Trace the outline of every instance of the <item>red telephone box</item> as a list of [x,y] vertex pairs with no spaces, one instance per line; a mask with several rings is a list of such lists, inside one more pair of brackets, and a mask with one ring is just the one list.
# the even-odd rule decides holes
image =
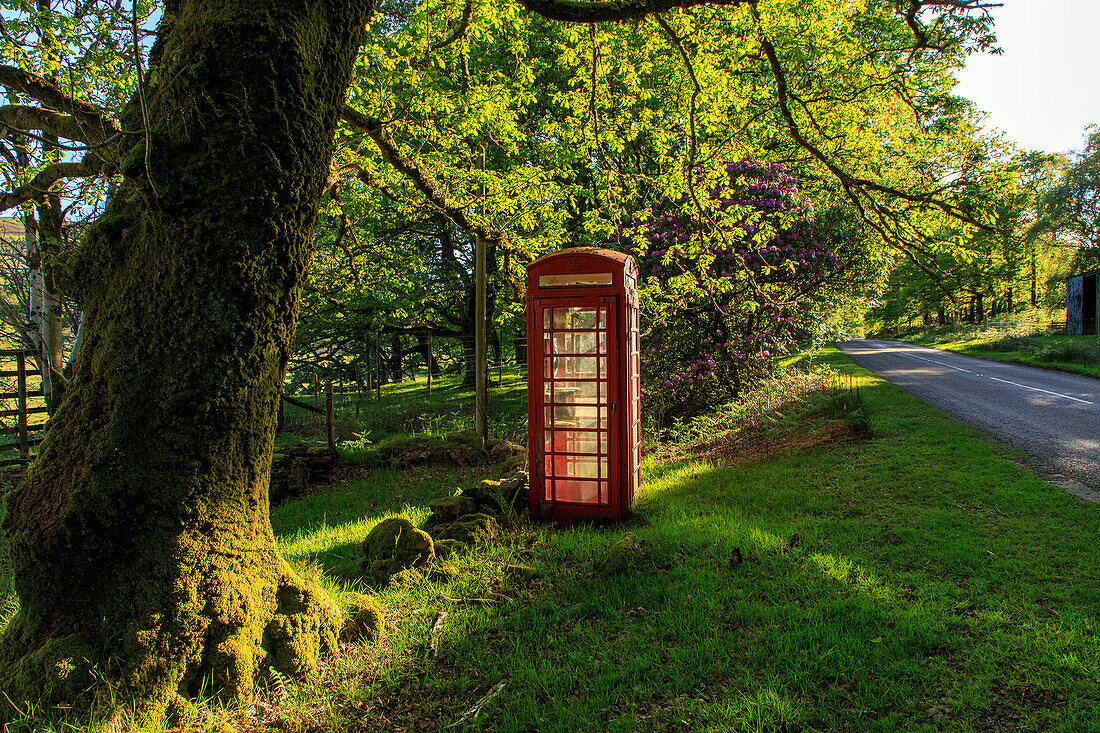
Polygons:
[[620,520],[628,513],[640,482],[640,397],[637,269],[632,256],[610,250],[584,247],[568,249],[542,257],[528,265],[527,304],[530,508],[532,516],[569,522],[578,517],[608,517]]

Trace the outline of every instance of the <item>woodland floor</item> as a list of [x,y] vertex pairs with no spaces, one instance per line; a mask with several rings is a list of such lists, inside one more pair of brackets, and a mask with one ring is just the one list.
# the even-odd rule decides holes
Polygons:
[[[642,491],[628,526],[561,529],[516,520],[501,540],[438,564],[436,578],[375,589],[359,576],[356,545],[377,522],[396,513],[423,522],[429,500],[493,475],[492,467],[378,468],[373,442],[391,432],[360,417],[361,429],[342,427],[346,455],[362,463],[342,468],[332,483],[274,510],[273,522],[283,553],[300,571],[317,574],[338,599],[350,590],[370,593],[386,608],[388,630],[380,641],[347,646],[323,671],[304,680],[277,680],[246,709],[206,705],[201,730],[280,731],[432,731],[452,726],[494,690],[480,712],[451,730],[548,731],[1100,731],[1100,505],[1089,505],[1014,465],[1013,454],[829,351],[813,358],[841,375],[828,390],[778,385],[737,410],[726,409],[648,440]],[[641,538],[646,554],[632,571],[602,575],[602,559],[627,530]],[[455,390],[437,389],[427,430],[450,429],[464,407]],[[522,387],[500,394],[501,433],[522,413]],[[39,719],[11,731],[95,729],[94,721]],[[408,416],[416,398],[409,395],[395,428],[417,427]],[[0,595],[11,594],[0,546]],[[521,578],[507,567],[530,564],[537,577]]]

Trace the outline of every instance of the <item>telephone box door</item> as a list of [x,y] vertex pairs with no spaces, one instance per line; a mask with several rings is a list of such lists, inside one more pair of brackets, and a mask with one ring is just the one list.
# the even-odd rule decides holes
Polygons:
[[535,327],[542,357],[537,367],[535,414],[541,416],[541,434],[531,436],[539,441],[539,457],[534,473],[543,486],[542,501],[551,505],[569,503],[569,514],[585,514],[588,506],[595,514],[618,513],[620,497],[609,488],[617,485],[618,459],[612,455],[618,445],[616,412],[617,374],[611,351],[617,336],[615,296],[602,297],[535,300]]

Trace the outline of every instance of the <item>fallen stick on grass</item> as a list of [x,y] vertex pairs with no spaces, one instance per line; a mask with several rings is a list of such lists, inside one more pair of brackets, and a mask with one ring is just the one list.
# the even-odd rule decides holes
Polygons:
[[505,688],[505,682],[500,682],[491,689],[459,718],[458,720],[448,726],[447,729],[456,728],[464,724],[473,720],[480,715],[482,709],[498,695]]
[[437,654],[437,646],[439,637],[442,632],[443,623],[449,614],[443,610],[437,612],[429,632],[430,639],[429,644],[429,654],[433,659]]

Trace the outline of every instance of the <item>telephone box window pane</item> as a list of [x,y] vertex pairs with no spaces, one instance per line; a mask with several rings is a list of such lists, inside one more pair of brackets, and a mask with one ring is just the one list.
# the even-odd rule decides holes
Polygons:
[[580,454],[597,454],[599,445],[598,433],[575,431],[560,431],[554,431],[554,446],[553,451],[557,453]]
[[596,429],[601,409],[594,406],[561,404],[553,406],[555,426],[559,429],[566,428]]
[[544,462],[545,476],[549,477],[553,476],[553,457],[547,454],[544,458]]
[[599,460],[599,474],[600,478],[608,478],[608,455],[602,455]]
[[599,308],[599,322],[598,329],[607,329],[607,310],[603,308]]
[[[579,333],[574,335],[573,353],[582,354],[595,354],[597,351],[597,334],[593,332]],[[604,334],[600,332],[601,342]]]
[[600,354],[607,354],[607,335],[605,331],[598,331],[599,341],[599,346],[598,350]]
[[[597,308],[568,307],[566,308],[554,308],[552,321],[554,330],[573,329],[595,329],[597,322]],[[600,322],[604,321],[601,316]]]
[[[559,378],[569,378],[594,379],[597,375],[597,357],[554,356],[553,374]],[[606,359],[601,357],[599,366],[603,371],[599,376],[606,376]]]
[[602,504],[608,504],[608,481],[599,481],[599,502]]
[[599,431],[600,441],[600,452],[606,455],[608,451],[607,432],[605,431]]
[[554,486],[554,500],[584,503],[600,503],[600,496],[597,481],[588,481],[573,479],[558,479],[553,482]]
[[544,401],[548,403],[553,401],[552,396],[552,386],[554,383],[550,381],[546,381],[544,384]]
[[550,406],[545,407],[544,424],[547,428],[551,427],[553,423],[553,412]]
[[608,370],[607,363],[608,361],[606,357],[599,357],[599,377],[603,379],[608,377]]
[[556,403],[583,403],[594,404],[599,401],[599,387],[604,383],[592,381],[556,381],[554,385],[554,395]]
[[599,478],[600,464],[599,457],[592,455],[554,454],[554,476],[558,477],[579,478],[587,478],[594,479]]
[[544,432],[544,451],[549,453],[552,449],[552,436],[554,435],[554,431],[548,430]]
[[553,334],[553,354],[570,354],[574,353],[573,346],[573,334],[566,332],[558,332]]
[[548,354],[552,353],[551,350],[551,345],[550,338],[548,335],[544,337],[544,346],[543,353]]
[[543,308],[543,330],[550,330],[551,320],[551,308]]

